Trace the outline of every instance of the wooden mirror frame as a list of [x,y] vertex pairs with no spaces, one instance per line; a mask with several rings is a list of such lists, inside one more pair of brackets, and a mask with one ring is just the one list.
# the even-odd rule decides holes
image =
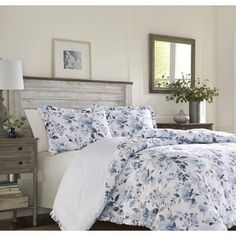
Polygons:
[[194,84],[195,72],[195,40],[190,38],[177,37],[164,35],[154,34],[149,34],[149,93],[171,93],[171,89],[165,88],[158,88],[154,87],[154,83],[155,67],[154,62],[155,64],[155,54],[154,47],[155,41],[160,41],[178,43],[191,45],[191,84]]

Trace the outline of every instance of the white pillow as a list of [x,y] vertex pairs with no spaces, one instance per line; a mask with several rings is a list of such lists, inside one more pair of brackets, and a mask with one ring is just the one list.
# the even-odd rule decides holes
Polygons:
[[36,138],[38,138],[38,152],[47,151],[48,149],[48,139],[47,132],[45,128],[39,112],[38,110],[29,109],[25,109],[25,113],[28,120],[34,136]]

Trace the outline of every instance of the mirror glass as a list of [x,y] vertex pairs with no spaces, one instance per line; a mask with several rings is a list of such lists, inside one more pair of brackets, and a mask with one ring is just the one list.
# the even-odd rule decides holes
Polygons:
[[195,64],[195,40],[191,39],[159,35],[149,34],[150,63],[150,89],[149,89],[151,93],[167,93],[172,91],[166,87],[167,84],[183,78],[191,80],[190,79],[194,78]]

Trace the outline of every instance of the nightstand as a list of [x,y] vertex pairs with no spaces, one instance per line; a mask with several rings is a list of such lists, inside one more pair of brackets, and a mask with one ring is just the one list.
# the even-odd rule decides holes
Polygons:
[[179,129],[186,130],[190,129],[203,128],[212,130],[213,123],[187,123],[183,124],[173,123],[157,123],[157,128],[164,128]]
[[[7,175],[13,174],[14,178],[14,182],[17,182],[18,175],[22,173],[33,173],[33,225],[36,226],[37,224],[37,194],[38,189],[37,176],[37,139],[33,138],[0,138],[0,174],[9,174]],[[16,209],[24,207],[27,207],[28,203],[28,196],[20,196],[22,197],[17,197],[5,199],[0,199],[0,210],[13,210],[13,220],[16,220]]]

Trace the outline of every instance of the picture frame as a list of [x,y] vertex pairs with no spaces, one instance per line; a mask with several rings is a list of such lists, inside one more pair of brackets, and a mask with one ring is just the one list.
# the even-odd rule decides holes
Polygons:
[[79,79],[91,79],[91,46],[90,42],[81,41],[64,39],[52,38],[52,73],[54,78],[58,78]]

